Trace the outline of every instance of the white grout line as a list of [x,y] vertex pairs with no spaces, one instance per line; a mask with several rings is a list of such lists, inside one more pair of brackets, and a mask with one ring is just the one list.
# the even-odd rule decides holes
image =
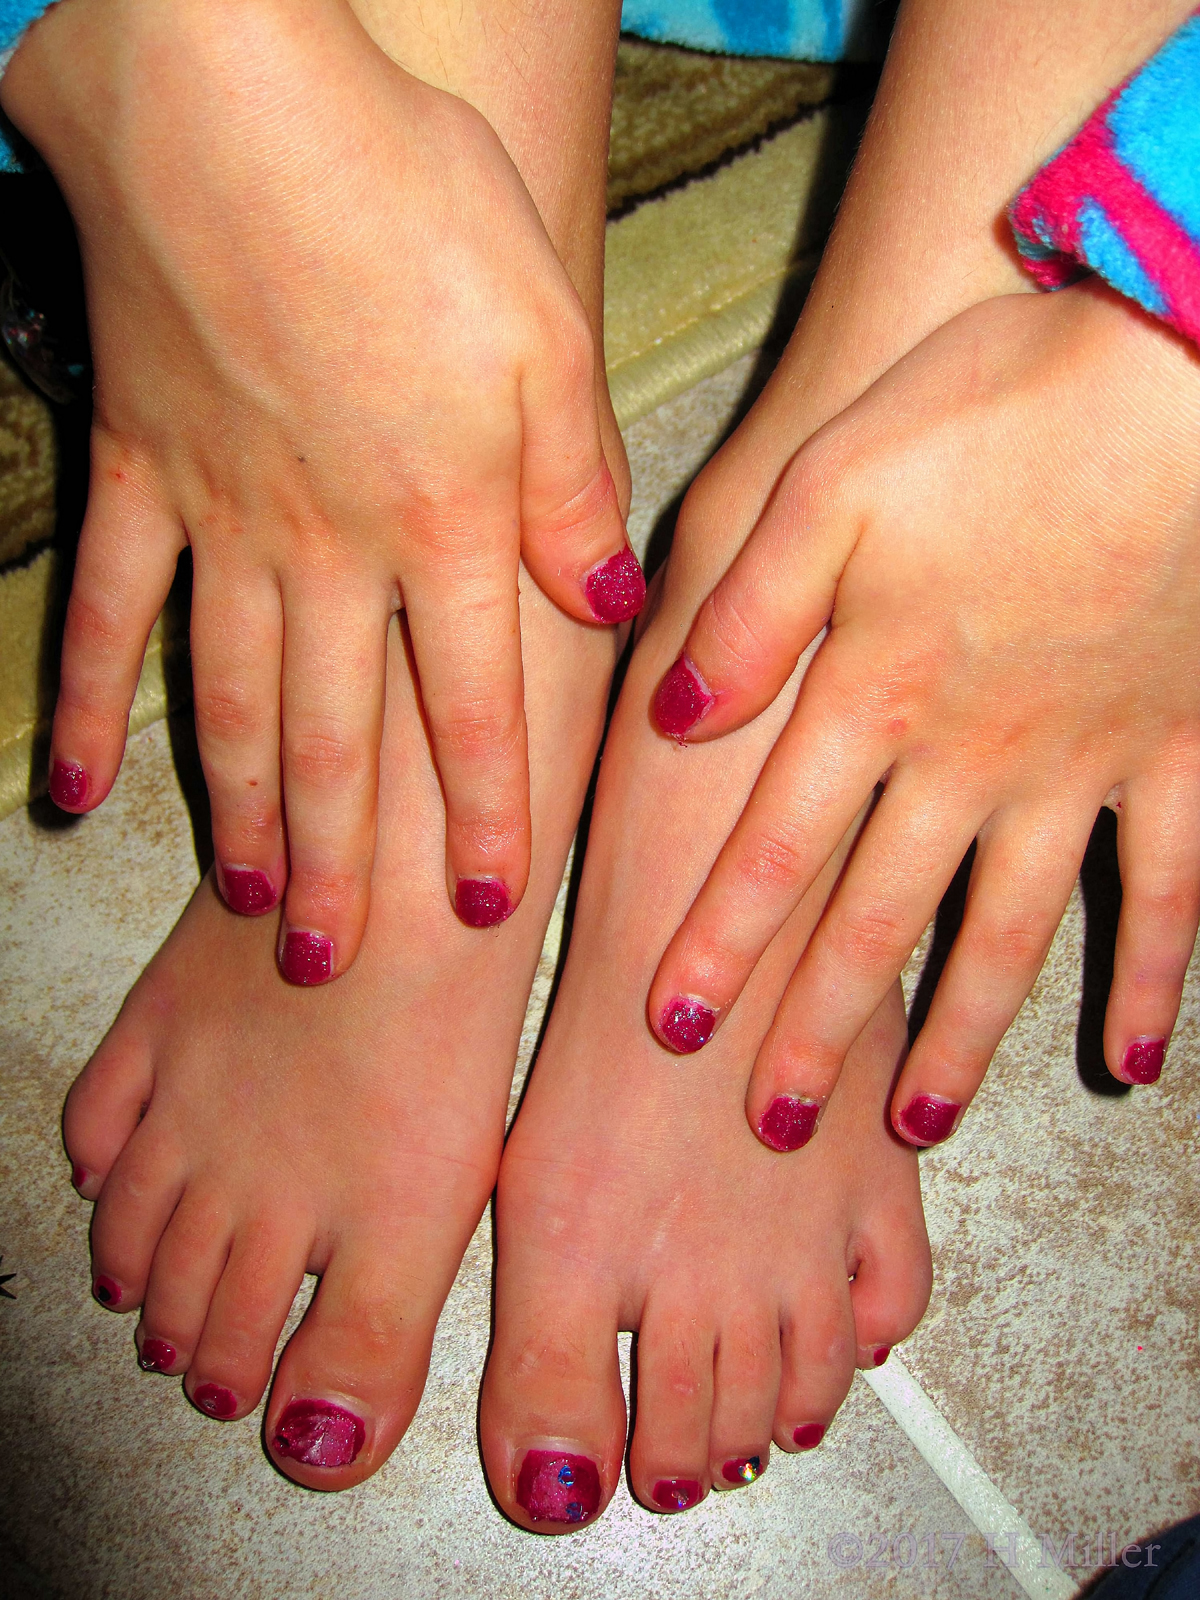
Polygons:
[[1006,1499],[893,1351],[884,1366],[860,1374],[988,1542],[990,1550],[1002,1561],[1031,1600],[1073,1600],[1078,1586],[1066,1572],[1055,1565],[1020,1513]]

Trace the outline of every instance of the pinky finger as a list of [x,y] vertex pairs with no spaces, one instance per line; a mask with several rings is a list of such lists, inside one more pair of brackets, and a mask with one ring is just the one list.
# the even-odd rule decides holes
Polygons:
[[137,688],[148,637],[166,599],[185,540],[181,524],[165,510],[148,475],[112,467],[95,448],[89,502],[79,546],[64,634],[60,683],[51,742],[50,796],[58,807],[73,812],[89,812],[106,797],[119,770],[124,753],[129,714]]
[[1113,975],[1104,1031],[1105,1060],[1114,1076],[1128,1084],[1148,1084],[1159,1078],[1168,1040],[1177,1017],[1185,976],[1200,924],[1200,822],[1193,793],[1141,778],[1124,785],[1117,831],[1122,893]]

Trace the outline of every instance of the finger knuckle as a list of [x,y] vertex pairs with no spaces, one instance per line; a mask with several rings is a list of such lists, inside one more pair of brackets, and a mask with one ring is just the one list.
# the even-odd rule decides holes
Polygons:
[[724,659],[724,669],[749,678],[760,671],[768,646],[768,638],[764,635],[762,618],[757,616],[749,604],[749,597],[727,580],[719,585],[710,598],[702,622],[707,621],[709,637],[706,649],[715,649]]
[[838,918],[831,932],[836,957],[857,972],[872,972],[901,960],[907,955],[907,929],[899,908],[885,901],[873,901],[846,908]]
[[511,706],[490,699],[470,698],[446,706],[439,712],[436,725],[438,741],[444,755],[457,763],[470,764],[508,762],[517,756],[521,746],[521,717]]
[[197,680],[194,689],[194,707],[200,738],[222,744],[242,744],[261,737],[266,727],[266,716],[247,685],[234,678],[220,678]]
[[741,888],[755,896],[771,896],[793,891],[804,880],[808,866],[808,839],[797,826],[778,819],[769,830],[765,830],[742,850],[738,860],[738,876]]
[[1037,971],[1044,956],[1049,936],[1044,922],[1039,919],[1012,918],[983,919],[968,940],[968,952],[973,962],[991,973],[1027,976]]
[[346,795],[353,795],[365,789],[369,774],[369,763],[364,746],[345,730],[328,726],[311,726],[288,731],[285,750],[287,781],[319,791],[334,791]]

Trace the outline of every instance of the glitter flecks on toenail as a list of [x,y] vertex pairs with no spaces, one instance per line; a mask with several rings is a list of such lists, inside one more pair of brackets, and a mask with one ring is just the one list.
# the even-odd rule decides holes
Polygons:
[[177,1361],[177,1353],[174,1347],[166,1341],[160,1339],[147,1337],[142,1342],[138,1358],[138,1363],[142,1370],[147,1372],[166,1373]]
[[716,701],[694,664],[682,655],[661,681],[653,702],[653,718],[660,731],[670,737],[680,741],[703,719]]
[[225,1387],[210,1382],[201,1384],[194,1391],[192,1399],[197,1408],[212,1418],[224,1420],[232,1417],[238,1408],[238,1402],[235,1395]]
[[277,893],[269,877],[262,870],[233,866],[222,866],[221,871],[221,882],[223,898],[230,909],[241,915],[258,916],[270,911],[277,903]]
[[1122,1058],[1121,1068],[1122,1074],[1128,1081],[1138,1084],[1148,1084],[1157,1081],[1161,1073],[1166,1047],[1166,1038],[1144,1036],[1133,1039],[1128,1045]]
[[531,1448],[526,1453],[518,1476],[515,1499],[533,1521],[575,1525],[586,1521],[596,1513],[600,1499],[600,1481],[597,1467],[591,1459],[580,1454]]
[[723,1463],[721,1471],[723,1479],[731,1485],[752,1484],[765,1470],[758,1455],[741,1458],[733,1458]]
[[330,980],[333,970],[333,944],[328,937],[310,931],[290,930],[284,938],[280,954],[280,968],[287,981],[298,986],[315,986]]
[[821,1108],[817,1100],[787,1095],[781,1095],[774,1098],[759,1122],[759,1134],[763,1143],[776,1152],[792,1152],[806,1145],[815,1133]]
[[715,1027],[716,1016],[714,1011],[702,1002],[690,997],[676,996],[667,1003],[660,1018],[659,1031],[664,1041],[678,1054],[691,1054],[702,1048],[711,1037]]
[[682,1478],[657,1480],[652,1491],[652,1498],[655,1505],[661,1510],[675,1512],[686,1510],[696,1505],[702,1497],[702,1486],[700,1481]]
[[273,1446],[277,1454],[311,1467],[338,1468],[352,1464],[361,1452],[365,1439],[365,1426],[361,1419],[346,1409],[331,1402],[318,1400],[291,1400],[281,1416],[272,1435]]
[[820,1445],[826,1433],[826,1426],[818,1424],[810,1423],[797,1426],[793,1433],[793,1442],[798,1449],[804,1451],[813,1449]]
[[455,893],[455,911],[461,921],[471,928],[487,928],[499,925],[512,914],[513,906],[507,887],[501,880],[494,878],[462,878],[457,881]]
[[87,773],[83,767],[76,763],[55,760],[49,782],[50,797],[57,807],[68,810],[77,810],[85,805],[89,786]]
[[641,611],[646,598],[646,584],[642,568],[633,550],[627,547],[590,570],[583,582],[586,597],[596,620],[603,624],[615,624],[631,619]]
[[120,1304],[123,1297],[123,1291],[120,1285],[114,1280],[106,1275],[98,1275],[94,1281],[93,1288],[94,1296],[100,1303],[109,1308],[115,1308]]
[[900,1128],[907,1139],[922,1146],[941,1142],[953,1132],[962,1109],[961,1105],[938,1095],[918,1094],[910,1100],[899,1117]]

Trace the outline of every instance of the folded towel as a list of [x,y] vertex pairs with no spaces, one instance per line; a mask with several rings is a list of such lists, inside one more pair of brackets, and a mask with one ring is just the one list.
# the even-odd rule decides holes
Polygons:
[[1090,271],[1200,344],[1200,10],[1138,71],[1113,93],[1075,136],[1020,193],[1009,212],[1016,240],[1028,270],[1043,287],[1055,290]]
[[727,54],[780,57],[820,61],[877,59],[883,53],[889,9],[878,0],[623,0],[622,30],[644,38]]

